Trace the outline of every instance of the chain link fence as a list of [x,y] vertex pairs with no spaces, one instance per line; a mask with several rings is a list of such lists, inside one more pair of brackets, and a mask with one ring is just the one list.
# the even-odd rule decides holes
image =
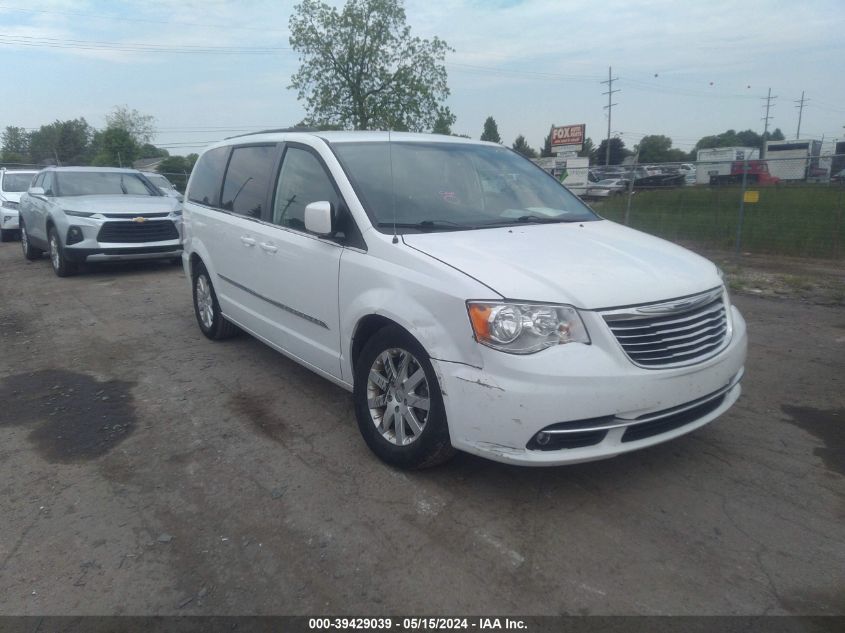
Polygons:
[[836,259],[845,257],[845,155],[753,158],[746,156],[687,163],[591,167],[589,181],[583,191],[575,190],[603,217],[670,240],[707,249],[745,253]]

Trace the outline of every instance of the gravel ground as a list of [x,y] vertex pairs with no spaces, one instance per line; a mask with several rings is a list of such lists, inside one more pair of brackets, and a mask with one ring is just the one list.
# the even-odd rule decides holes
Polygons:
[[180,268],[156,263],[100,266],[68,279],[55,278],[47,261],[25,262],[16,243],[3,243],[0,254],[0,614],[494,614],[845,614],[845,310],[839,306],[743,295],[734,298],[750,325],[750,352],[743,396],[733,410],[711,425],[668,444],[607,461],[549,469],[519,469],[464,455],[435,470],[407,474],[384,466],[370,454],[357,433],[349,395],[245,335],[217,345],[202,337],[194,321],[188,287]]

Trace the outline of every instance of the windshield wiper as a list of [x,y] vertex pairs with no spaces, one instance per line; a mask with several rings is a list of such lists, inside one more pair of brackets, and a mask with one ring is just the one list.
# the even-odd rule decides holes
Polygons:
[[550,223],[573,222],[578,220],[567,219],[567,218],[556,217],[540,216],[532,214],[527,214],[514,219],[513,222],[520,223]]
[[475,226],[458,223],[447,220],[424,220],[416,223],[398,222],[397,223],[385,221],[377,223],[379,227],[383,227],[410,228],[422,231],[439,230],[468,230],[478,228]]

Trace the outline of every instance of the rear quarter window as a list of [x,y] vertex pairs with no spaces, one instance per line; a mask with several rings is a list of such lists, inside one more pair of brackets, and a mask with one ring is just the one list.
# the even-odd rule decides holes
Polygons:
[[223,177],[230,147],[221,147],[210,150],[203,154],[194,168],[187,195],[188,200],[211,207],[219,207]]

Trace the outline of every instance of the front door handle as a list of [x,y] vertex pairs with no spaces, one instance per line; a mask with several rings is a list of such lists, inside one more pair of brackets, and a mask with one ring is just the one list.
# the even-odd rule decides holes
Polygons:
[[271,243],[260,243],[260,247],[265,251],[268,252],[273,253],[277,252],[278,248],[274,245]]
[[253,238],[246,236],[241,236],[240,239],[242,243],[246,246],[251,247],[255,245],[257,241]]

